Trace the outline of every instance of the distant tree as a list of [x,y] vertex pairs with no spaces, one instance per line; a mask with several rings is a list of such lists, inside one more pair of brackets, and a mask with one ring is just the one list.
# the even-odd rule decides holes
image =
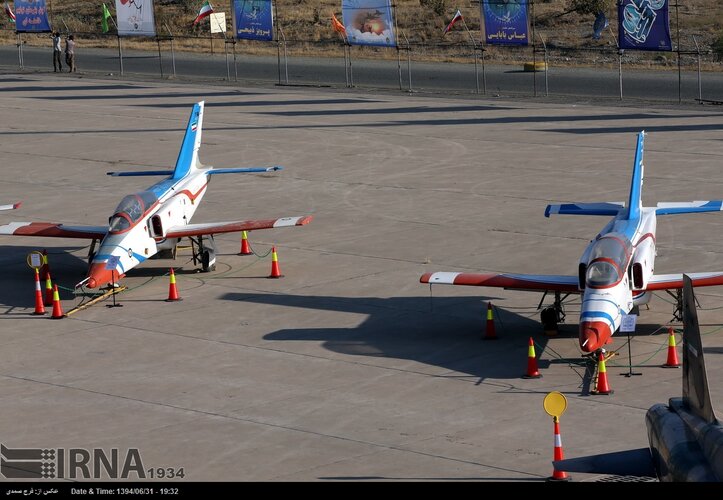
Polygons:
[[589,14],[596,15],[600,12],[610,12],[616,0],[570,0],[569,6],[569,10],[584,15]]
[[447,9],[446,0],[420,0],[420,5],[429,8],[433,11],[439,16],[445,16]]
[[722,32],[714,42],[713,41],[712,48],[713,52],[716,54],[717,58],[719,61],[723,61],[723,34]]

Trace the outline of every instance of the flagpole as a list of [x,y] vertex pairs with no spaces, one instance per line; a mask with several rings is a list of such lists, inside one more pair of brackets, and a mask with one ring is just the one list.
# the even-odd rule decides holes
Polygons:
[[461,16],[462,21],[465,29],[472,43],[473,47],[474,58],[475,72],[475,76],[476,92],[478,95],[480,91],[479,86],[478,62],[477,47],[474,38],[468,28],[465,21],[464,16]]
[[120,75],[123,76],[124,74],[123,64],[122,51],[121,38],[120,36],[118,27],[116,22],[113,16],[111,14],[110,18],[115,28],[116,28],[117,34],[118,47],[119,59]]

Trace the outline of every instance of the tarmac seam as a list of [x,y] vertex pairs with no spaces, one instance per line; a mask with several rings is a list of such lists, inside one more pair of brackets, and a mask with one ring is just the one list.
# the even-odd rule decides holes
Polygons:
[[307,434],[331,439],[407,453],[449,461],[479,466],[501,471],[512,472],[542,478],[542,476],[523,471],[499,467],[478,462],[410,449],[402,447],[350,438],[291,426],[271,423],[249,418],[245,418],[209,411],[178,406],[167,403],[146,400],[73,386],[5,374],[0,374],[2,377],[50,386],[58,388],[78,391],[97,395],[126,400],[147,405],[156,406],[218,418],[231,420]]

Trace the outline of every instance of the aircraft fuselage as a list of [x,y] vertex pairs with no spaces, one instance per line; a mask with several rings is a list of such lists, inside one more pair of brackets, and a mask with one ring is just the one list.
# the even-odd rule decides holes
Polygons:
[[654,271],[656,222],[655,209],[642,208],[640,216],[632,219],[625,219],[619,216],[611,220],[588,246],[580,259],[579,273],[582,296],[582,304],[580,318],[580,346],[583,351],[592,352],[604,346],[621,324],[623,315],[629,313],[635,306],[647,303],[650,299],[650,293],[645,291],[646,286]]
[[[178,239],[166,240],[165,235],[169,228],[182,226],[189,223],[206,191],[208,183],[208,177],[202,170],[197,173],[178,179],[169,178],[154,185],[146,190],[124,198],[109,222],[109,231],[102,241],[98,250],[92,258],[85,284],[89,288],[95,288],[120,279],[131,269],[153,256],[161,250],[174,248]],[[113,256],[118,258],[115,271],[108,269],[107,262]]]

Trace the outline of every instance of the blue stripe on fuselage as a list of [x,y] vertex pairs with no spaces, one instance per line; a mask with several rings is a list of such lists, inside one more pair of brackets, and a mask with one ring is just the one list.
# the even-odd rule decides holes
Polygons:
[[587,319],[592,318],[600,317],[605,318],[612,327],[614,325],[614,321],[612,317],[608,314],[604,312],[600,311],[592,311],[588,312],[583,312],[580,316],[580,320],[583,321]]

